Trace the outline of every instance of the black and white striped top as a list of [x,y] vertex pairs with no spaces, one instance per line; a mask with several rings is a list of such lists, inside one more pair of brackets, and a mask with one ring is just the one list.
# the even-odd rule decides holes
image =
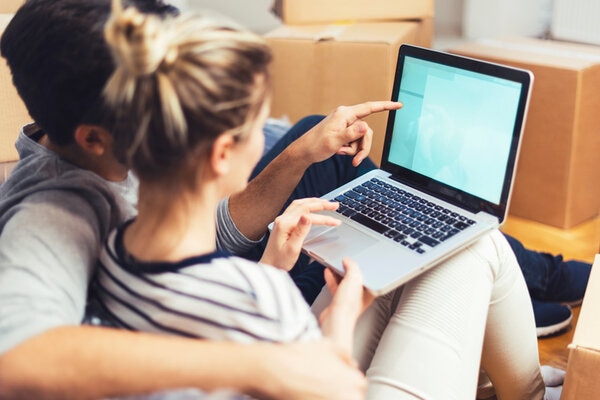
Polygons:
[[316,319],[287,272],[270,266],[256,263],[220,252],[189,258],[176,263],[156,263],[140,262],[127,253],[123,245],[123,233],[127,223],[111,233],[99,259],[99,266],[93,287],[93,303],[112,324],[134,330],[219,340],[284,342],[319,338],[321,334]]

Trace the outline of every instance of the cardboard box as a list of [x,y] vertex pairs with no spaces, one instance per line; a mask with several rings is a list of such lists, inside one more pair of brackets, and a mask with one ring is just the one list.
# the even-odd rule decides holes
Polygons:
[[0,13],[3,14],[14,14],[17,10],[25,1],[26,0],[1,0],[0,3]]
[[569,355],[566,374],[561,399],[566,400],[596,400],[600,392],[600,379],[598,379],[598,371],[600,367],[600,321],[598,314],[600,307],[600,255],[596,255],[585,295],[572,341],[569,347]]
[[[0,58],[0,162],[17,161],[18,157],[14,144],[19,132],[20,128],[25,124],[32,121],[24,105],[12,83],[12,76],[4,58]],[[12,16],[12,14],[0,14],[0,37]]]
[[[271,116],[278,118],[287,116],[292,123],[309,114],[328,114],[340,105],[350,105],[368,101],[390,99],[399,47],[403,42],[429,47],[432,39],[433,19],[418,22],[395,22],[330,25],[282,26],[270,32],[266,36],[273,50],[274,57],[272,67],[274,86]],[[376,163],[380,162],[388,113],[380,113],[365,118],[375,132],[371,156]]]
[[600,214],[600,89],[600,47],[528,38],[505,38],[475,41],[457,45],[449,51],[531,70],[535,76],[509,212],[514,215],[561,228],[570,228]]
[[600,26],[597,19],[600,15],[600,2],[591,0],[554,0],[550,28],[551,36],[555,39],[579,42],[600,45]]
[[434,0],[371,0],[367,2],[363,0],[276,0],[273,7],[273,11],[286,24],[328,23],[344,21],[383,21],[434,18]]

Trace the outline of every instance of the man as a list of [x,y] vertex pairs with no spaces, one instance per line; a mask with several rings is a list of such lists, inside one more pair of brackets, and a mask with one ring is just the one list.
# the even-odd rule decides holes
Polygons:
[[[135,212],[135,182],[105,149],[110,148],[110,136],[103,135],[93,127],[104,122],[99,95],[113,67],[102,38],[102,25],[109,12],[108,0],[79,1],[75,0],[30,0],[15,16],[2,40],[2,54],[8,59],[16,85],[31,114],[44,130],[34,126],[24,130],[17,144],[23,160],[1,190],[0,283],[0,388],[11,398],[19,394],[35,397],[101,397],[191,386],[207,389],[229,387],[242,392],[282,398],[346,398],[360,395],[365,381],[326,343],[310,345],[245,347],[200,343],[76,325],[82,319],[87,284],[101,240],[114,223]],[[352,168],[365,158],[369,148],[371,131],[358,117],[383,108],[379,103],[339,109],[314,129],[303,135],[305,127],[314,125],[318,121],[308,120],[286,136],[293,144],[282,142],[268,158],[263,173],[253,179],[247,191],[234,196],[220,208],[220,246],[239,252],[252,248],[262,236],[266,226],[279,212],[289,197],[318,192],[359,174],[364,170]],[[282,377],[275,372],[289,350],[306,355],[305,363],[288,372]],[[322,279],[321,270],[305,267],[292,272],[300,287],[307,276],[307,289],[321,286],[313,278]],[[166,12],[151,1],[139,1],[149,11]],[[325,175],[331,179],[322,187],[315,188],[314,182]],[[329,157],[338,151],[355,157]],[[77,156],[63,159],[64,149]],[[56,360],[60,360],[61,371],[55,371]]]
[[[13,75],[13,81],[37,125],[25,127],[16,144],[22,159],[0,190],[0,397],[67,398],[76,397],[95,398],[144,393],[180,387],[197,387],[207,390],[226,388],[267,398],[361,398],[366,382],[350,360],[327,342],[280,346],[272,345],[240,346],[147,335],[79,324],[83,317],[88,284],[101,243],[112,226],[135,213],[136,181],[109,151],[113,140],[101,127],[106,122],[101,99],[102,88],[113,69],[112,58],[103,41],[103,24],[110,12],[110,0],[29,0],[14,16],[2,37],[1,48]],[[276,215],[310,163],[323,161],[339,151],[354,157],[339,157],[347,168],[367,157],[372,132],[360,118],[374,112],[399,106],[393,102],[381,102],[340,109],[276,159],[247,188],[219,209],[220,247],[239,252],[253,246]],[[134,3],[149,12],[166,13],[173,11],[156,2],[139,0]],[[274,184],[280,191],[265,199],[264,190]],[[284,361],[288,355],[296,361],[290,366]],[[288,365],[285,375],[280,373],[282,365]]]

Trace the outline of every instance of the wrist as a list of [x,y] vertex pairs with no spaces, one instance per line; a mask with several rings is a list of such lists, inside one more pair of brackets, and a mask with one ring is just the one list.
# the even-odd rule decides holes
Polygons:
[[312,159],[312,156],[310,151],[311,145],[308,140],[307,142],[306,135],[299,138],[293,142],[280,154],[284,159],[287,166],[291,167],[291,166],[305,170],[316,161]]
[[240,388],[243,392],[254,397],[263,398],[281,398],[285,392],[284,387],[285,383],[282,379],[281,368],[284,364],[284,359],[279,360],[282,350],[280,345],[263,343],[256,344],[247,347],[247,353],[248,361],[254,366],[251,368],[245,368],[248,374],[244,380],[246,382],[245,387]]

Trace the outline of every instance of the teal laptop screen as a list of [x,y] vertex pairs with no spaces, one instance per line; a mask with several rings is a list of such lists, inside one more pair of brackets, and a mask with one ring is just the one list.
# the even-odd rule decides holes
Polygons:
[[403,108],[395,112],[392,137],[389,147],[388,161],[493,203],[498,203],[501,198],[517,114],[523,86],[517,82],[406,56],[396,100],[403,103]]

